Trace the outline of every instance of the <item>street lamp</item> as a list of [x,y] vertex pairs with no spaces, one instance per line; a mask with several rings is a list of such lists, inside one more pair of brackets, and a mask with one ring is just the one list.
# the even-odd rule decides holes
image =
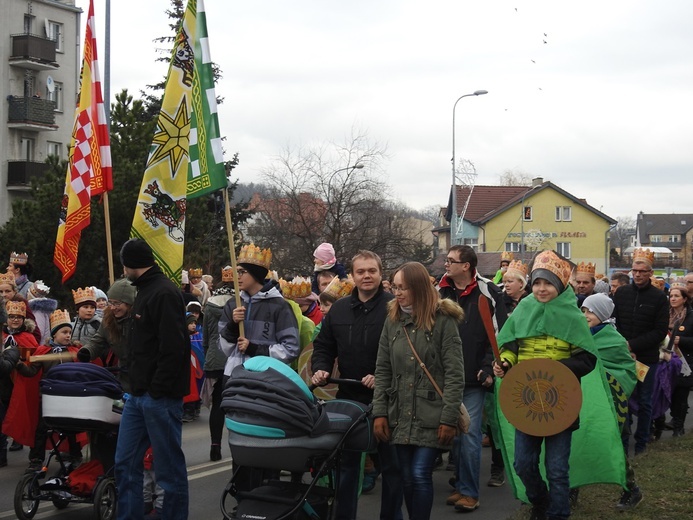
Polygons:
[[456,182],[455,148],[455,112],[457,104],[460,100],[466,97],[484,95],[489,92],[485,90],[477,90],[470,94],[466,94],[459,97],[453,105],[452,118],[452,197],[451,206],[452,212],[451,221],[451,231],[450,233],[451,241],[450,245],[455,245],[457,241],[458,224],[457,207]]

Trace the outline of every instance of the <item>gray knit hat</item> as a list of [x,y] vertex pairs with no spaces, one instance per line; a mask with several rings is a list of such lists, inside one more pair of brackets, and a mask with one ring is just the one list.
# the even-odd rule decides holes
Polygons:
[[133,305],[136,295],[136,287],[131,284],[126,278],[122,278],[115,281],[108,291],[108,296],[109,300],[119,301],[129,305]]
[[612,316],[614,308],[614,304],[608,296],[602,293],[596,293],[589,296],[582,302],[582,308],[586,309],[596,315],[602,323],[606,321]]

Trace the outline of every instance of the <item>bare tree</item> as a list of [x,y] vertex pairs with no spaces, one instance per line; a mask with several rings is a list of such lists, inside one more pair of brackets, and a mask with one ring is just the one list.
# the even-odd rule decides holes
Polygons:
[[514,170],[508,169],[503,172],[500,176],[500,186],[531,186],[532,180],[532,174],[518,170]]
[[619,261],[623,259],[623,253],[630,243],[631,236],[634,235],[636,228],[636,223],[635,218],[631,217],[617,217],[618,223],[611,231],[610,235],[611,249],[617,252]]
[[411,223],[402,206],[389,201],[389,186],[384,180],[384,163],[387,158],[386,147],[370,139],[366,133],[356,131],[342,144],[330,143],[312,148],[286,149],[263,173],[263,180],[271,195],[260,202],[254,221],[248,226],[247,239],[253,238],[264,247],[271,247],[273,251],[273,266],[284,276],[312,272],[313,250],[322,242],[329,242],[334,246],[338,259],[346,264],[359,249],[370,249],[380,254],[388,269],[415,256],[417,260],[426,260],[421,241],[411,231]]

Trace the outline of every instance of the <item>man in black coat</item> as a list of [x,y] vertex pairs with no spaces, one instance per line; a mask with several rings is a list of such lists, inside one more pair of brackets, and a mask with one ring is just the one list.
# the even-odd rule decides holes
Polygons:
[[131,394],[124,408],[119,431],[115,460],[115,474],[118,491],[118,519],[141,518],[144,510],[143,491],[143,459],[148,446],[152,445],[157,482],[164,491],[162,517],[168,519],[188,519],[188,486],[185,456],[182,450],[182,426],[183,398],[190,391],[190,341],[186,330],[185,309],[181,292],[164,274],[155,262],[151,248],[144,240],[132,239],[124,244],[120,253],[125,275],[139,289],[132,310],[132,321],[128,347],[128,372],[130,380]]
[[[669,314],[667,297],[662,291],[652,285],[650,280],[654,256],[648,249],[635,249],[633,258],[632,271],[633,280],[631,284],[620,287],[612,296],[615,307],[614,314],[617,329],[626,339],[633,357],[650,368],[643,381],[638,381],[634,394],[637,398],[638,406],[638,421],[635,433],[635,455],[644,452],[649,441],[652,415],[652,395],[657,364],[659,360],[659,348],[668,331]],[[624,429],[623,441],[627,454],[632,418],[631,410]]]

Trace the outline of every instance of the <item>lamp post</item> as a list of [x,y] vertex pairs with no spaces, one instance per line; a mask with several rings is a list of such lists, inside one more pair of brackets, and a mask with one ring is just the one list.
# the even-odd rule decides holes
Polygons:
[[486,90],[477,90],[470,94],[466,94],[459,97],[453,105],[452,118],[452,186],[450,232],[450,245],[455,245],[458,239],[457,235],[458,231],[457,199],[456,188],[456,175],[455,152],[455,113],[458,102],[462,99],[466,97],[484,95],[488,93]]

